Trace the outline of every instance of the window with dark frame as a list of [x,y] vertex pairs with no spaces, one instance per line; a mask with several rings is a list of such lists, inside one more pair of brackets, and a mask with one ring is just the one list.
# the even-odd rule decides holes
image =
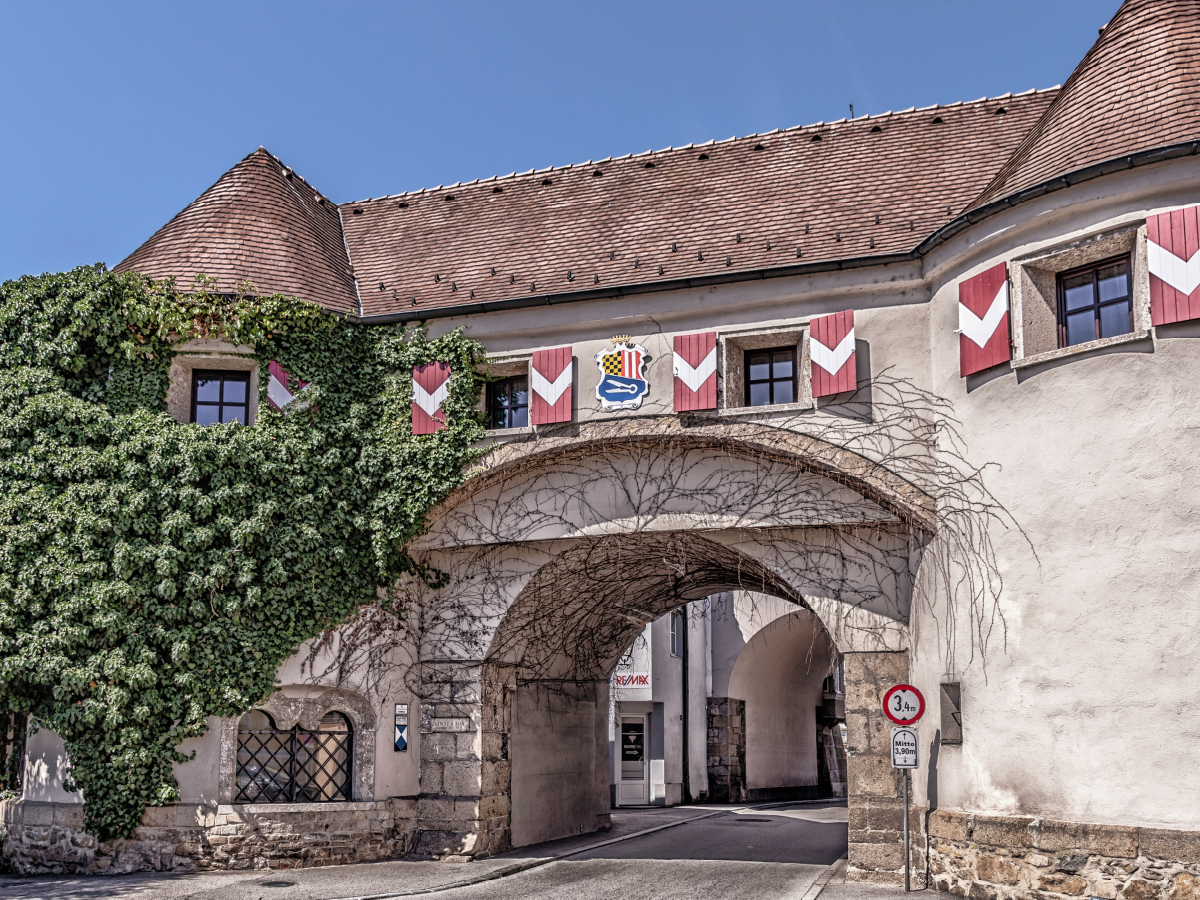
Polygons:
[[192,374],[192,398],[191,421],[205,426],[235,421],[244,425],[248,423],[250,373],[245,371],[219,370],[194,370]]
[[351,801],[352,745],[352,730],[346,716],[336,711],[323,715],[316,732],[296,726],[286,730],[278,729],[270,715],[254,709],[239,721],[235,802],[268,803]]
[[745,350],[745,405],[750,407],[784,404],[796,402],[797,394],[797,370],[795,345],[759,350]]
[[488,394],[489,428],[496,429],[523,427],[529,426],[529,411],[528,378],[524,376],[515,376],[488,383]]
[[1110,259],[1058,274],[1059,346],[1064,348],[1100,339],[1131,333],[1133,328],[1132,284],[1130,257]]
[[671,647],[670,652],[673,657],[682,657],[683,630],[686,626],[685,613],[681,610],[675,610],[670,615],[670,629]]

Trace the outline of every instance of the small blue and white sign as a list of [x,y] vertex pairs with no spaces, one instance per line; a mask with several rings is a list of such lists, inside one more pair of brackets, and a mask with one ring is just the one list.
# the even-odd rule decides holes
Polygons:
[[408,739],[407,735],[408,727],[408,704],[395,704],[395,733],[394,750],[397,752],[406,752],[408,745]]
[[605,411],[639,408],[648,389],[648,384],[645,378],[644,369],[649,357],[645,348],[633,342],[630,335],[617,335],[612,338],[613,349],[598,351],[594,357],[602,376],[596,388],[596,396]]

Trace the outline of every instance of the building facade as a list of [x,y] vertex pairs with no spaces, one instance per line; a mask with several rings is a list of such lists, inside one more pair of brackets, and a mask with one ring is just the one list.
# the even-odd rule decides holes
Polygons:
[[[1190,615],[1200,593],[1193,557],[1200,320],[1200,6],[1190,0],[1126,0],[1064,87],[835,122],[335,205],[263,149],[238,164],[117,268],[188,280],[201,271],[227,292],[243,282],[309,299],[363,323],[426,322],[434,332],[463,325],[490,350],[492,450],[436,510],[411,550],[451,579],[424,597],[404,679],[335,683],[289,663],[273,698],[242,720],[216,721],[178,773],[183,802],[149,811],[138,841],[98,848],[78,831],[78,799],[62,791],[62,744],[45,732],[30,737],[24,798],[5,802],[6,854],[27,870],[310,864],[414,853],[461,859],[604,826],[627,781],[615,747],[642,727],[645,802],[782,789],[838,782],[816,734],[839,720],[825,677],[843,678],[851,878],[896,881],[902,866],[900,779],[890,764],[882,695],[892,683],[912,682],[927,698],[913,783],[912,860],[938,890],[974,896],[1194,897],[1200,883],[1200,719],[1190,712],[1200,661]],[[249,419],[259,375],[249,349],[194,341],[177,355],[170,407],[182,422],[214,415],[196,393],[211,383],[246,384]],[[743,674],[719,652],[715,621],[692,613],[755,595],[804,615]],[[284,753],[298,731],[315,737],[340,766],[335,782],[281,787],[256,769],[263,745]],[[763,781],[755,783],[753,732],[787,734],[791,724],[753,724],[753,696],[803,669],[813,683],[772,710],[795,717],[806,744],[759,743]],[[613,681],[672,667],[688,675],[688,720],[705,720],[704,746],[681,726],[683,692]],[[704,666],[657,656],[675,609]],[[414,423],[436,416],[436,385],[417,372]],[[485,626],[466,636],[443,611],[464,608]],[[637,673],[638,639],[649,627],[649,672]],[[661,717],[662,775],[654,772],[655,714]],[[747,647],[772,630],[776,615],[743,637]],[[409,726],[400,750],[393,718]]]

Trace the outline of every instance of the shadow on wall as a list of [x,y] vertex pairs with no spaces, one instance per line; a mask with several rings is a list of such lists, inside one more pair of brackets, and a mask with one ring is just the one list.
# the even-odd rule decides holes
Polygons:
[[69,764],[63,740],[54,732],[44,728],[39,728],[27,737],[22,798],[27,801],[69,803],[83,803],[82,792],[67,792],[62,785],[69,775]]

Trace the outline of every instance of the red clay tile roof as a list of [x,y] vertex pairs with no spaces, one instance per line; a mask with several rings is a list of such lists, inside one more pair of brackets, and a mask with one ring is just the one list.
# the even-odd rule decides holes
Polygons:
[[1132,153],[1200,138],[1200,4],[1195,0],[1127,0],[1102,32],[1045,115],[973,206],[1006,196],[1064,173]]
[[796,128],[737,139],[539,171],[341,205],[346,241],[357,273],[363,316],[413,314],[472,303],[501,301],[542,294],[583,291],[913,250],[925,237],[963,212],[1009,157],[1057,94],[1052,90]]
[[217,278],[217,291],[232,293],[247,279],[263,292],[280,293],[306,298],[338,312],[359,313],[352,271],[345,250],[337,207],[261,148],[243,159],[114,269],[118,271],[136,271],[155,278],[175,276],[183,289],[189,287],[198,272]]

